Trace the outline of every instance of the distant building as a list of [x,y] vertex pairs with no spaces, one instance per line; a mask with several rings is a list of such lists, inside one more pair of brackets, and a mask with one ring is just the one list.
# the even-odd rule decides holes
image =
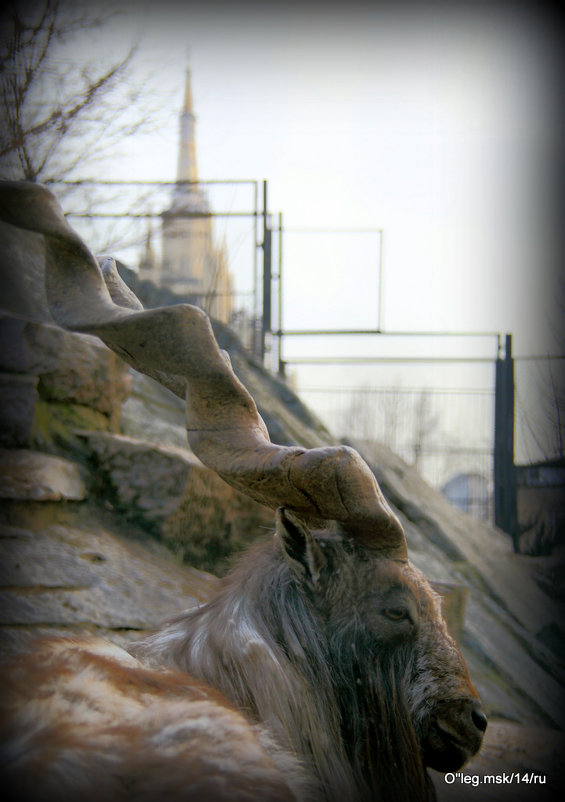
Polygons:
[[515,465],[517,497],[517,513],[519,529],[522,534],[521,549],[527,553],[550,553],[555,546],[565,544],[565,459],[554,459],[526,465]]
[[440,490],[452,505],[470,514],[475,518],[481,520],[491,520],[491,499],[487,479],[479,473],[463,473],[455,476],[445,483]]
[[225,323],[229,322],[233,309],[233,290],[225,249],[214,244],[213,218],[205,193],[199,184],[196,154],[195,123],[189,70],[187,69],[184,101],[180,117],[180,130],[176,185],[174,189],[171,206],[161,214],[162,256],[159,261],[152,246],[151,229],[148,230],[145,248],[139,263],[139,280],[148,279],[159,286],[169,289],[176,294],[189,297],[213,317]]

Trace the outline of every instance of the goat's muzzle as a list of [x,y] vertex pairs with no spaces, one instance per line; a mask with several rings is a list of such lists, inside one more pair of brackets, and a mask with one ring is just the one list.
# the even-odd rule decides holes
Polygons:
[[425,765],[442,772],[459,770],[480,748],[487,725],[487,718],[478,699],[472,696],[437,704],[427,722],[423,735],[423,757]]

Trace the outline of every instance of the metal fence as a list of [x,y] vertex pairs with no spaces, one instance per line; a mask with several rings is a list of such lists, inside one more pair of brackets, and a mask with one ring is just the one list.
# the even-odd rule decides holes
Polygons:
[[323,387],[305,386],[300,389],[300,397],[315,411],[332,432],[341,438],[353,438],[362,443],[370,458],[372,444],[382,443],[417,469],[431,485],[443,491],[452,503],[480,519],[492,521],[494,389],[435,389],[355,387]]
[[[163,255],[163,216],[170,207],[178,182],[92,180],[79,182],[52,182],[50,186],[60,200],[73,227],[96,254],[109,253],[128,267],[137,270],[149,247],[154,254],[156,262],[161,262]],[[233,311],[229,322],[250,349],[255,351],[256,328],[261,326],[262,262],[261,244],[263,239],[263,212],[260,182],[253,180],[201,180],[196,186],[208,212],[182,212],[177,215],[188,220],[210,217],[213,247],[224,251],[232,281],[230,290],[222,295],[230,298]],[[206,298],[202,296],[191,301],[205,307]]]
[[[495,361],[501,352],[501,336],[492,332],[395,332],[383,330],[383,231],[377,228],[368,230],[284,230],[280,213],[277,220],[268,213],[266,181],[200,181],[214,224],[214,241],[225,248],[232,277],[232,313],[229,322],[252,353],[273,369],[297,376],[297,388],[304,401],[321,417],[336,437],[383,443],[419,470],[428,482],[450,494],[451,501],[481,518],[491,519],[493,487],[503,489],[512,482],[500,472],[500,448],[495,445],[495,430],[509,429],[506,443],[499,442],[511,470],[514,456],[519,463],[539,459],[550,454],[563,453],[564,427],[562,361],[565,357],[532,358],[517,367],[516,380],[517,443],[513,443],[513,391],[506,412],[499,404],[498,424],[495,428]],[[53,187],[63,198],[73,224],[95,251],[110,251],[125,263],[136,267],[149,241],[158,253],[161,246],[161,216],[170,203],[174,183],[93,181],[75,184],[63,182]],[[493,452],[499,454],[496,486]],[[403,386],[394,386],[395,376],[400,375]],[[508,427],[501,426],[501,418],[510,422]]]

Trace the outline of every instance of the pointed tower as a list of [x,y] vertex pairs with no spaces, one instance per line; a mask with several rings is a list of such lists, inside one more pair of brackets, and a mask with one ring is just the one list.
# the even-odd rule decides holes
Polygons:
[[210,208],[205,194],[199,183],[196,154],[196,119],[194,114],[190,71],[187,70],[183,105],[180,116],[180,131],[176,181],[170,208],[162,213],[162,263],[159,283],[204,309],[213,316],[225,322],[229,321],[233,307],[232,288],[225,251],[215,246]]
[[183,106],[180,113],[179,143],[176,184],[174,189],[171,207],[162,214],[163,259],[160,283],[181,294],[194,296],[194,302],[198,303],[210,291],[207,275],[213,267],[209,263],[213,249],[212,224],[208,202],[198,182],[195,133],[196,123],[193,107],[190,70],[187,71]]
[[[191,182],[197,185],[198,179],[198,175],[196,155],[195,126],[196,120],[193,109],[191,82],[191,77],[190,70],[187,68],[186,75],[184,101],[180,119],[180,134],[179,149],[177,167],[177,182]],[[182,186],[177,186],[177,191],[182,190]]]

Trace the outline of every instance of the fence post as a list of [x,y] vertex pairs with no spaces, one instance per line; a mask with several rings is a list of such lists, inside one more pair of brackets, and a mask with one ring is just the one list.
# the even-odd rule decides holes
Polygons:
[[278,231],[279,235],[278,240],[278,272],[277,279],[278,301],[277,317],[278,329],[278,374],[280,378],[285,378],[285,365],[282,356],[283,345],[282,344],[282,332],[283,300],[282,294],[283,292],[282,286],[283,276],[283,219],[282,212],[279,212]]
[[272,232],[269,223],[267,208],[267,181],[263,181],[263,241],[262,245],[263,251],[263,294],[262,311],[261,344],[260,353],[262,362],[264,360],[266,348],[266,334],[271,331],[271,310],[272,258]]
[[494,478],[494,502],[495,524],[512,537],[515,553],[519,552],[519,535],[517,517],[516,486],[514,464],[514,364],[512,354],[512,336],[508,333],[505,338],[504,359],[499,354],[496,361],[495,384]]

